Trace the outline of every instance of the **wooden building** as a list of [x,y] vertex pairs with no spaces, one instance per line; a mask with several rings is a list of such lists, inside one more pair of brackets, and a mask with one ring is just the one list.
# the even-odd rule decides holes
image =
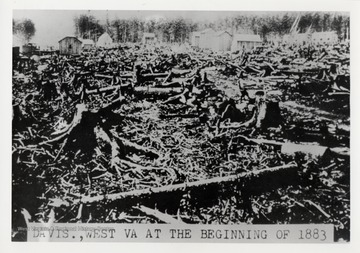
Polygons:
[[215,31],[213,29],[209,28],[200,32],[199,43],[199,47],[205,49],[211,49],[212,47],[212,40],[215,33]]
[[333,44],[339,42],[339,40],[338,36],[335,31],[329,31],[327,32],[316,32],[312,33],[311,38],[311,42],[316,44],[320,43],[324,43]]
[[232,36],[229,32],[225,31],[221,31],[214,33],[211,40],[211,49],[214,51],[230,51],[232,42]]
[[28,43],[24,45],[23,44],[21,52],[25,55],[30,56],[34,54],[39,54],[39,51],[40,49],[36,44],[32,43]]
[[312,32],[314,33],[308,32],[304,33],[292,34],[284,35],[283,40],[284,43],[300,45],[305,44],[311,43],[316,44],[320,44],[324,43],[331,44],[337,43],[339,40],[337,35],[335,31],[330,31],[326,32]]
[[302,45],[311,41],[311,33],[299,33],[297,34],[292,34],[284,35],[283,39],[283,43],[289,44]]
[[245,34],[237,34],[233,36],[229,31],[219,31],[217,32],[210,28],[209,28],[199,32],[194,32],[191,37],[191,42],[192,46],[197,47],[204,49],[210,49],[214,51],[236,51],[241,49],[244,47],[249,50],[253,48],[262,44],[262,41],[259,35]]
[[267,42],[270,42],[277,46],[278,46],[282,43],[283,39],[282,36],[278,35],[280,34],[273,33],[269,33],[271,34],[266,35]]
[[200,45],[200,36],[201,36],[200,32],[193,32],[191,38],[191,45],[195,47],[199,47]]
[[73,36],[68,36],[66,37],[65,37],[59,41],[59,48],[60,54],[70,55],[75,54],[79,54],[81,53],[81,49],[82,43],[79,39]]
[[250,50],[257,47],[262,45],[262,41],[259,35],[251,34],[235,34],[233,37],[233,39],[231,47],[231,51],[237,51],[242,49],[245,48],[246,50]]
[[156,37],[154,33],[143,33],[142,42],[144,44],[151,44],[155,42],[156,41]]

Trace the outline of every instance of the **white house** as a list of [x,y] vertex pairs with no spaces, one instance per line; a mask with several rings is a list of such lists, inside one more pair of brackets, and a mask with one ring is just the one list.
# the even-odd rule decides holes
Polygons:
[[259,46],[262,44],[262,40],[259,35],[249,34],[235,34],[233,37],[231,48],[231,51],[235,51],[240,50],[243,48],[250,50]]
[[283,42],[287,43],[288,44],[292,44],[301,45],[303,44],[311,41],[311,33],[307,32],[309,33],[302,33],[292,34],[284,35],[283,38]]
[[106,32],[102,34],[99,38],[96,44],[97,47],[109,48],[113,47],[113,41],[109,34]]
[[215,33],[215,31],[213,29],[209,28],[200,32],[199,45],[200,48],[206,49],[210,49],[212,46],[212,39]]
[[316,43],[314,44],[321,43],[328,43],[330,44],[337,43],[339,39],[335,31],[329,31],[327,32],[316,32],[312,33],[310,32],[304,33],[292,34],[284,35],[283,40],[283,42],[291,44],[295,44],[300,45],[306,43]]
[[311,37],[311,42],[316,43],[328,43],[333,44],[338,42],[339,40],[339,39],[335,31],[330,31],[328,32],[314,32]]
[[95,46],[95,42],[93,40],[89,39],[80,39],[80,40],[82,43],[82,49],[88,50],[89,49],[90,49]]

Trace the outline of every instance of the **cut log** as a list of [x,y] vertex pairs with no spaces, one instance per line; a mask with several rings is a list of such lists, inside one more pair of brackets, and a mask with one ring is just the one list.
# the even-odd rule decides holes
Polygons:
[[[135,93],[146,94],[177,94],[182,92],[184,88],[180,87],[156,87],[147,86],[143,87],[135,87],[134,90]],[[114,91],[120,88],[124,88],[129,86],[126,84],[122,84],[124,85],[119,85],[106,87],[98,89],[86,90],[86,94],[98,94],[111,91]]]
[[339,147],[329,148],[324,146],[313,144],[303,144],[287,143],[264,139],[253,139],[242,135],[238,135],[233,138],[241,139],[245,142],[251,144],[261,144],[270,145],[276,147],[283,153],[292,155],[296,152],[302,152],[314,156],[318,156],[322,157],[323,156],[330,151],[335,154],[342,156],[350,156],[350,149],[345,147]]
[[299,104],[293,101],[284,101],[286,102],[281,102],[279,103],[280,107],[288,109],[293,111],[295,110],[300,113],[310,113],[314,115],[319,119],[329,121],[331,122],[335,120],[345,118],[343,117],[345,116],[332,113],[312,107]]
[[182,93],[184,89],[182,87],[164,88],[153,87],[147,86],[149,87],[135,87],[134,90],[135,93],[146,94],[178,94]]
[[317,70],[313,72],[308,71],[294,70],[289,71],[285,70],[287,71],[279,71],[282,73],[290,75],[314,75],[314,73],[316,73],[320,70]]
[[[107,201],[130,200],[147,198],[151,197],[156,199],[156,195],[165,193],[168,194],[177,192],[181,192],[203,188],[228,184],[237,184],[243,179],[249,180],[263,178],[272,177],[272,181],[275,181],[274,177],[277,175],[279,179],[291,170],[295,172],[298,167],[296,163],[291,163],[286,165],[249,172],[246,172],[234,175],[223,177],[218,177],[197,181],[159,187],[155,188],[151,188],[126,192],[95,196],[85,196],[72,202],[73,204],[80,203],[96,203],[102,201]],[[69,203],[65,201],[57,200],[55,205],[59,206],[64,205],[68,207]]]
[[154,73],[150,74],[145,74],[141,76],[146,79],[155,78],[165,78],[170,74],[168,73]]
[[336,92],[329,92],[328,95],[333,96],[349,96],[350,94],[350,92],[340,92],[334,91]]
[[98,89],[90,89],[92,90],[86,89],[86,94],[98,94],[110,91],[113,91],[118,89],[122,86],[121,85],[117,85],[115,86],[111,86]]
[[153,87],[160,88],[165,88],[178,87],[182,87],[182,83],[181,83],[178,81],[171,81],[173,82],[163,83],[160,85],[156,85]]
[[146,86],[148,87],[135,87],[135,92],[155,93],[161,92],[164,93],[170,93],[172,92],[177,93],[181,93],[183,90],[183,88],[177,87],[169,87],[165,88]]
[[[111,75],[104,75],[106,74],[95,73],[94,75],[95,77],[104,78],[111,79],[114,77]],[[121,77],[119,78],[125,79],[129,79],[133,78],[133,74],[123,74],[119,76]]]
[[243,68],[234,64],[230,62],[225,62],[221,60],[217,59],[215,60],[220,63],[221,63],[226,66],[230,66],[239,70],[244,70]]

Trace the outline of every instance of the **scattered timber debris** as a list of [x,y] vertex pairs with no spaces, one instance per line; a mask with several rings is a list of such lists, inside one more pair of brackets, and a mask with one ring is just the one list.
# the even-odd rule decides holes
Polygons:
[[223,224],[243,222],[257,224],[270,223],[335,223],[337,238],[347,238],[349,229],[349,63],[349,46],[340,43],[339,57],[334,58],[320,47],[314,48],[311,55],[299,56],[295,54],[299,48],[267,45],[250,52],[240,52],[236,55],[224,54],[208,54],[199,50],[189,48],[187,53],[175,53],[167,46],[151,49],[144,49],[138,46],[108,49],[94,49],[76,56],[53,55],[28,65],[15,62],[13,73],[13,216],[26,214],[26,221],[47,221],[50,215],[56,222],[110,222],[145,223],[149,222]]

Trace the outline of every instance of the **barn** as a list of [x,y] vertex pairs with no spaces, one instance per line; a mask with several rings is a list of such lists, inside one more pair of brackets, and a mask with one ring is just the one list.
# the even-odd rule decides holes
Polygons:
[[145,44],[151,44],[155,42],[156,41],[156,37],[154,33],[144,33],[142,39],[142,43]]
[[110,35],[106,32],[102,34],[99,38],[96,44],[97,47],[110,48],[114,47],[113,46],[113,41]]
[[73,54],[80,54],[81,52],[81,48],[82,42],[77,38],[73,36],[67,36],[65,37],[59,41],[59,46],[60,54],[70,55]]
[[243,48],[250,50],[259,46],[262,44],[262,41],[259,35],[249,34],[235,34],[233,38],[232,44],[231,47],[231,51],[237,51],[242,49]]
[[232,36],[229,32],[225,31],[221,31],[214,33],[214,34],[211,41],[212,44],[211,49],[214,51],[230,51],[232,42]]

